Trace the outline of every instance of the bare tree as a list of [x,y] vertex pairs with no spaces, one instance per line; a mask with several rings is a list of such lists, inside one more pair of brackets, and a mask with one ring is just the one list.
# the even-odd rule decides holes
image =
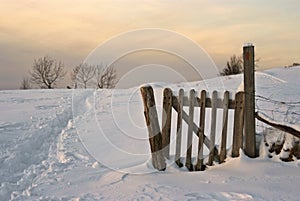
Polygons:
[[30,80],[28,77],[23,77],[21,84],[20,89],[24,90],[29,89],[31,89]]
[[232,56],[231,56],[229,61],[227,61],[227,65],[226,68],[224,68],[220,74],[224,76],[225,75],[229,75],[238,74],[243,72],[243,66],[242,68],[243,61],[241,57],[236,57],[238,56],[234,55]]
[[116,83],[116,71],[113,66],[107,66],[104,68],[100,65],[98,66],[97,67],[97,87],[101,89],[102,88],[114,88]]
[[80,67],[80,65],[77,66],[72,70],[71,75],[71,79],[74,85],[75,90],[78,86],[77,75],[79,71]]
[[33,61],[35,62],[34,63],[32,67],[32,72],[30,72],[31,80],[32,83],[36,84],[42,88],[45,88],[52,89],[60,79],[63,79],[66,74],[63,63],[61,61],[57,62],[55,59],[48,56],[45,56]]
[[76,84],[75,82],[76,86],[78,81],[79,84],[82,84],[84,88],[88,88],[87,87],[88,82],[92,80],[95,76],[96,72],[96,70],[95,66],[84,63],[80,64],[74,68],[73,73],[77,74],[76,75]]

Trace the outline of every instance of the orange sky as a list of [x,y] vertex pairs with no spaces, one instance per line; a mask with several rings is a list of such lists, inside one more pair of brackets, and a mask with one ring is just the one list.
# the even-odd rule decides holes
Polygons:
[[188,1],[170,0],[154,1],[138,0],[130,1],[72,0],[0,0],[0,89],[18,88],[23,76],[27,76],[34,59],[44,55],[53,56],[65,62],[68,72],[77,64],[84,60],[89,53],[100,44],[117,34],[135,29],[150,28],[159,28],[171,30],[184,35],[197,43],[207,51],[220,69],[225,66],[227,60],[233,54],[241,54],[243,44],[250,41],[254,43],[257,57],[261,58],[259,65],[261,69],[288,65],[294,62],[300,62],[300,29],[299,25],[300,13],[300,0],[283,1],[279,0],[268,1],[254,0],[243,1],[231,0],[204,1],[200,0]]

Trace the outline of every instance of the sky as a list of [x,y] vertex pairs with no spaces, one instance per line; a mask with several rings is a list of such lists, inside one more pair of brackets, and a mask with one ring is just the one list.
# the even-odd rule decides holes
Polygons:
[[[59,60],[63,61],[68,72],[87,57],[96,47],[113,37],[122,33],[137,29],[152,28],[170,30],[183,35],[196,43],[204,49],[213,60],[219,69],[226,67],[226,62],[232,54],[241,55],[243,43],[252,42],[255,46],[256,58],[260,58],[259,69],[285,66],[300,61],[300,28],[299,24],[300,14],[300,0],[290,0],[286,1],[278,0],[269,1],[253,0],[242,1],[236,0],[217,0],[213,1],[205,0],[192,0],[188,1],[170,0],[153,1],[139,0],[120,0],[116,1],[90,0],[0,0],[0,89],[15,89],[19,88],[22,78],[28,75],[34,60],[45,55],[49,55]],[[71,83],[68,74],[64,82],[59,86],[64,87]]]

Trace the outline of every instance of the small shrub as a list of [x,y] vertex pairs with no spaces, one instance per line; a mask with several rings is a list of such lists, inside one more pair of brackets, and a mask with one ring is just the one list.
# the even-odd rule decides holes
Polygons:
[[223,69],[220,73],[222,76],[229,75],[239,74],[243,72],[243,68],[242,65],[243,61],[241,57],[236,57],[238,56],[235,55],[231,56],[229,61],[227,61],[227,65],[226,68]]

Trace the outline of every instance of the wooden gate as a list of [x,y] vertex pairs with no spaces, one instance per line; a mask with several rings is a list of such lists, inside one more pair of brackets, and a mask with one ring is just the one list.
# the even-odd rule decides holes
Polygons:
[[[195,170],[197,171],[205,169],[203,150],[204,144],[209,149],[209,153],[207,165],[212,166],[214,160],[220,163],[224,162],[227,154],[226,146],[227,136],[228,114],[228,110],[234,110],[234,124],[233,128],[232,157],[239,157],[239,149],[242,148],[243,140],[244,114],[244,92],[237,92],[234,99],[230,99],[229,91],[224,92],[223,98],[218,97],[217,91],[213,91],[212,96],[208,98],[208,93],[204,90],[201,91],[198,98],[194,89],[189,91],[189,97],[184,96],[184,89],[179,89],[178,96],[174,96],[172,90],[168,88],[164,88],[163,95],[162,126],[162,130],[160,129],[153,90],[151,86],[146,86],[140,88],[144,104],[144,113],[149,135],[149,139],[152,157],[152,163],[154,167],[159,170],[166,170],[166,165],[165,158],[169,159],[170,151],[170,139],[171,131],[172,107],[177,113],[176,140],[175,161],[179,168],[183,166],[181,155],[182,123],[184,121],[188,124],[187,135],[187,146],[185,164],[188,170],[192,171]],[[223,119],[222,123],[221,144],[219,151],[215,144],[217,112],[218,108],[223,110]],[[198,137],[197,160],[196,165],[192,164],[192,144],[193,132]],[[210,132],[209,136],[204,133],[205,127],[205,118],[206,108],[210,108],[211,112]],[[200,116],[198,126],[194,121],[194,107],[200,107]],[[183,107],[189,107],[188,114],[183,110]]]

